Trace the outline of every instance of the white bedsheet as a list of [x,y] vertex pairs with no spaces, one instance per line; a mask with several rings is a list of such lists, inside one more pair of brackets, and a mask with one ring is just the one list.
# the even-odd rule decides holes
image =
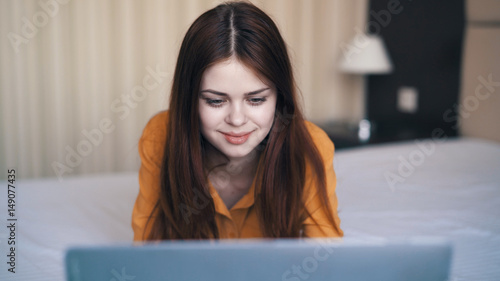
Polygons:
[[400,156],[408,160],[410,154],[416,155],[419,149],[415,142],[409,142],[397,145],[388,145],[338,152],[334,160],[338,180],[337,191],[339,202],[339,214],[342,220],[341,227],[345,230],[345,237],[362,237],[366,238],[422,236],[443,236],[448,238],[454,243],[454,255],[452,263],[452,281],[472,280],[500,280],[500,145],[495,143],[469,139],[449,140],[441,144],[437,144],[433,153],[425,157],[423,163],[415,167],[414,172],[393,188],[388,183],[384,175],[391,172],[398,176],[398,165],[403,162]]
[[[428,236],[447,236],[454,244],[454,258],[452,264],[452,280],[500,280],[500,144],[469,139],[450,140],[436,146],[432,154],[425,157],[423,163],[415,168],[414,172],[391,189],[383,174],[390,172],[398,175],[399,155],[405,158],[419,150],[414,142],[391,145],[376,146],[338,152],[334,160],[338,183],[339,210],[345,237],[369,239],[379,239],[391,237]],[[131,241],[133,235],[130,225],[132,207],[138,191],[137,173],[102,175],[68,178],[61,182],[55,179],[17,181],[17,247],[16,274],[7,273],[4,261],[0,267],[0,280],[64,280],[63,258],[65,249],[73,245],[90,245]],[[0,235],[0,253],[7,253],[6,232],[3,226]],[[0,196],[1,203],[6,200],[4,192]]]
[[[17,198],[17,232],[16,239],[17,251],[16,274],[8,273],[5,262],[1,262],[0,280],[43,280],[52,281],[65,280],[64,265],[64,254],[67,247],[75,245],[91,245],[115,242],[127,242],[132,240],[133,234],[130,224],[132,208],[138,191],[138,181],[136,172],[123,174],[102,175],[68,178],[60,182],[56,179],[18,181],[16,187],[18,193]],[[1,238],[1,253],[7,253],[5,239]],[[2,230],[2,237],[6,234]]]

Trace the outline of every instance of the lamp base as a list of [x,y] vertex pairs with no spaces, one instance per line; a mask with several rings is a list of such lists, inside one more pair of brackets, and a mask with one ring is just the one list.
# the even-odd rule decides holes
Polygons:
[[358,137],[360,142],[364,144],[369,142],[371,135],[371,129],[372,127],[371,123],[368,119],[362,119],[358,124]]

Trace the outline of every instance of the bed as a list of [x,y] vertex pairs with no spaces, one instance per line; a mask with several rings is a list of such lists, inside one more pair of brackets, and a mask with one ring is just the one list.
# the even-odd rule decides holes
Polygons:
[[[446,139],[439,143],[428,140],[419,144],[413,141],[393,144],[370,146],[337,152],[334,161],[338,183],[339,213],[346,239],[395,239],[418,236],[435,236],[446,237],[453,243],[454,249],[450,280],[500,280],[500,143],[471,138]],[[75,245],[92,245],[114,243],[128,243],[132,240],[133,234],[130,226],[131,212],[138,190],[137,173],[119,173],[68,178],[61,182],[56,179],[22,180],[17,181],[16,274],[7,272],[5,262],[1,264],[0,280],[64,280],[63,260],[65,249]],[[7,232],[1,231],[0,244],[2,254],[7,252]],[[398,171],[406,159],[414,168],[412,174],[404,170]],[[404,179],[398,181],[390,180],[398,176]],[[2,203],[7,195],[2,194]]]

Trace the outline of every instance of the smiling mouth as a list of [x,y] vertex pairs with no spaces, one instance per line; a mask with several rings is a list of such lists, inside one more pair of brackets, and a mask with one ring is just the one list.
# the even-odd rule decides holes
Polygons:
[[251,132],[235,134],[236,133],[227,133],[221,132],[225,138],[229,143],[238,145],[241,144],[245,143],[253,132],[252,130]]

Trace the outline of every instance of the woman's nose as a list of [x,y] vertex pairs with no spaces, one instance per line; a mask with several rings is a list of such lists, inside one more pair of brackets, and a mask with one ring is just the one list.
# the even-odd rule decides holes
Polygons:
[[243,106],[242,106],[238,104],[232,104],[230,108],[230,112],[228,114],[226,118],[226,122],[231,125],[236,127],[244,125],[247,121],[247,119]]

